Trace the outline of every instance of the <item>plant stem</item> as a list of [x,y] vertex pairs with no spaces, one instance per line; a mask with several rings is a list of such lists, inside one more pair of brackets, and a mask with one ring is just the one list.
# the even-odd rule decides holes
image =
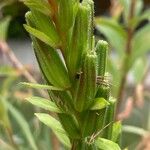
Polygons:
[[128,63],[127,63],[130,58],[132,50],[132,40],[134,32],[134,30],[131,25],[131,22],[134,16],[134,15],[136,0],[132,0],[131,3],[130,11],[128,20],[127,35],[127,40],[126,47],[125,51],[126,55],[123,62],[122,71],[122,76],[120,84],[119,93],[118,91],[117,101],[118,99],[117,104],[115,117],[117,120],[117,115],[119,112],[119,110],[121,106],[125,92],[125,86],[127,78],[128,72]]

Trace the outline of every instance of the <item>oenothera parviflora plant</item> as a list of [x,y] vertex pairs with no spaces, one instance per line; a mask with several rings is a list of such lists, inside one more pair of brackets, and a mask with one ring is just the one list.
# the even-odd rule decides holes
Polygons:
[[28,101],[35,105],[45,109],[49,111],[57,113],[58,118],[54,118],[47,113],[36,113],[36,116],[45,124],[51,128],[59,139],[67,148],[71,148],[72,150],[97,149],[101,149],[105,150],[110,148],[116,150],[120,149],[117,143],[120,132],[120,122],[114,123],[115,100],[110,97],[110,84],[105,79],[106,58],[108,49],[108,44],[104,41],[98,41],[95,47],[95,39],[93,35],[93,23],[94,5],[92,0],[84,0],[80,3],[79,0],[24,0],[24,2],[30,9],[26,16],[27,25],[24,25],[25,29],[30,33],[35,54],[41,71],[47,84],[45,85],[41,85],[29,83],[23,83],[34,88],[38,88],[47,89],[49,94],[49,100],[38,97],[32,97],[28,98]]

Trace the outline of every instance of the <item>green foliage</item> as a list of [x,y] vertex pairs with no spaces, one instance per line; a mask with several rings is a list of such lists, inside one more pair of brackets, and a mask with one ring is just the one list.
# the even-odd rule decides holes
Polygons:
[[46,110],[48,110],[52,112],[58,113],[62,113],[62,111],[57,107],[55,103],[49,100],[39,97],[31,97],[26,99],[32,104],[38,107],[42,108]]
[[[108,140],[112,136],[113,126],[111,124],[114,120],[115,102],[110,99],[110,90],[109,83],[105,80],[106,64],[108,49],[108,43],[100,40],[95,48],[95,38],[93,35],[93,24],[94,4],[92,0],[84,0],[80,3],[79,0],[60,0],[56,1],[52,0],[47,1],[43,3],[39,0],[37,4],[34,0],[28,0],[24,3],[31,9],[26,15],[26,19],[27,25],[24,25],[25,29],[30,33],[35,54],[47,85],[42,85],[25,83],[24,85],[34,88],[48,89],[50,98],[49,100],[37,97],[28,98],[27,100],[36,106],[40,107],[53,112],[57,113],[58,118],[56,119],[48,114],[38,113],[36,115],[39,119],[42,122],[51,128],[56,135],[63,144],[73,149],[91,149],[95,148],[99,149],[101,145],[111,145],[118,149],[118,145]],[[101,138],[96,142],[95,138],[92,145],[86,143],[86,139],[92,136],[97,133],[99,138],[104,136],[98,133],[103,129],[106,124],[106,126],[110,123],[109,133],[105,130],[102,132],[107,132],[105,135],[106,140]],[[43,9],[48,1],[49,15],[47,13],[43,13]],[[103,140],[105,144],[102,144]]]
[[54,118],[51,116],[47,114],[41,113],[36,113],[35,115],[38,117],[41,122],[43,122],[43,123],[51,128],[58,138],[65,146],[70,147],[70,143],[69,138],[68,138],[66,133],[64,129],[63,130],[62,126],[59,121],[58,121]]

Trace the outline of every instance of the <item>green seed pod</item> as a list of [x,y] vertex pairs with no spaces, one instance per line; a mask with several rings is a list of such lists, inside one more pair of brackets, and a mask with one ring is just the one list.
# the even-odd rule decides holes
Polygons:
[[96,51],[98,58],[98,75],[100,76],[104,76],[105,75],[106,65],[107,56],[108,48],[108,43],[102,40],[98,41],[98,42],[96,46]]
[[60,31],[62,35],[69,31],[69,29],[73,26],[74,20],[74,8],[77,2],[74,0],[59,0],[58,5],[58,17],[59,29],[60,27],[59,31]]
[[[103,109],[96,111],[96,116],[95,129],[96,131],[101,130],[104,126],[104,121],[105,115],[107,108],[103,108]],[[107,100],[109,99],[110,93],[110,87],[109,86],[101,85],[99,86],[98,87],[98,91],[97,89],[96,97],[101,97]]]
[[75,104],[76,109],[80,112],[88,108],[95,96],[96,88],[96,73],[97,75],[96,67],[96,63],[97,57],[95,53],[96,52],[91,52],[91,54],[87,54],[85,57],[85,59],[83,64],[83,68],[82,72],[83,71],[81,75],[80,80],[77,96]]
[[70,45],[67,51],[67,65],[69,69],[69,73],[70,72],[72,77],[74,77],[77,72],[78,72],[81,66],[81,62],[83,54],[85,54],[86,50],[87,50],[88,42],[89,31],[90,11],[90,7],[88,6],[82,6],[80,3],[76,17],[75,24],[73,29],[73,33]]
[[40,67],[47,82],[50,84],[54,85],[54,86],[66,89],[70,87],[70,82],[68,74],[64,64],[57,51],[53,49],[49,46],[38,40],[34,38],[33,39],[33,45],[35,53],[36,56]]
[[105,120],[105,125],[103,126],[107,126],[108,124],[108,127],[104,130],[103,134],[104,132],[103,137],[110,140],[111,140],[112,134],[113,124],[115,109],[116,99],[112,98],[110,98],[109,101],[110,105],[108,107],[106,111]]
[[92,49],[93,41],[93,36],[94,24],[94,20],[93,22],[94,18],[94,4],[93,0],[83,0],[82,3],[83,6],[88,7],[86,6],[90,7],[90,11],[89,20],[90,24],[89,22],[89,30],[88,35],[89,33],[88,39],[88,43],[89,49]]

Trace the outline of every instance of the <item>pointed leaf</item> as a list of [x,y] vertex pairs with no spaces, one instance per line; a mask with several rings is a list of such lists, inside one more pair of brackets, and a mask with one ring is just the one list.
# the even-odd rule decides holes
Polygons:
[[24,27],[26,30],[28,32],[32,35],[39,39],[40,40],[54,48],[58,47],[57,46],[57,43],[54,43],[56,42],[51,39],[44,33],[38,30],[27,25],[24,25]]
[[102,150],[121,150],[119,146],[117,146],[119,145],[109,140],[102,138],[98,138],[96,141],[96,143],[97,147],[101,149]]
[[30,98],[26,98],[29,102],[38,107],[51,111],[51,112],[62,113],[62,111],[58,108],[56,104],[50,100],[44,99],[46,98],[36,97],[28,97]]
[[30,9],[35,9],[41,12],[46,15],[50,15],[51,13],[50,6],[48,2],[44,0],[22,0],[26,6],[27,5]]
[[134,126],[127,125],[123,125],[123,127],[122,127],[124,132],[127,132],[139,135],[143,137],[144,136],[148,135],[149,133],[149,131],[147,131],[142,128]]
[[104,108],[108,106],[109,104],[109,102],[103,98],[97,98],[95,99],[94,100],[94,101],[90,109],[91,110],[99,110]]
[[136,33],[134,36],[133,40],[133,44],[132,53],[133,51],[132,56],[130,62],[130,66],[134,63],[137,58],[142,56],[147,53],[150,49],[150,41],[149,43],[150,39],[150,24],[148,24],[142,28],[138,31]]
[[48,90],[57,91],[63,91],[63,89],[57,87],[46,85],[33,83],[21,82],[20,84],[27,87],[38,89]]
[[56,135],[58,138],[65,146],[70,147],[70,143],[69,138],[68,138],[66,133],[59,121],[47,114],[43,113],[36,113],[35,115],[37,116],[39,120],[52,129],[52,130]]

